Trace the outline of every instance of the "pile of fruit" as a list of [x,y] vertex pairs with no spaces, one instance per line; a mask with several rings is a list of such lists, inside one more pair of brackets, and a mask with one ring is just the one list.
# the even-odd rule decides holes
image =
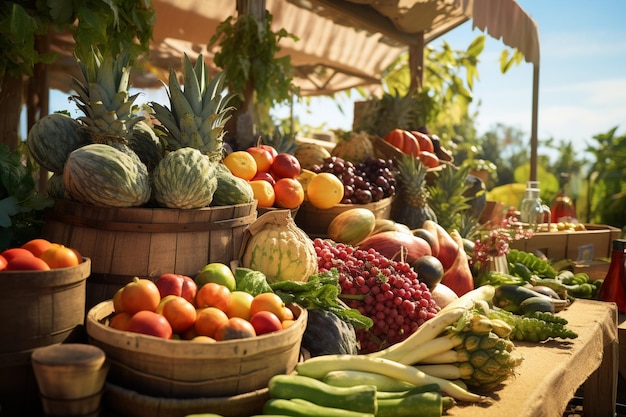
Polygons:
[[134,332],[169,339],[176,339],[211,343],[227,340],[246,338],[282,330],[294,324],[294,314],[274,292],[266,292],[254,295],[248,292],[235,290],[236,280],[229,266],[219,263],[209,263],[193,278],[181,274],[167,273],[162,275],[155,281],[138,277],[118,290],[113,299],[114,313],[110,318],[109,325],[118,330]]
[[83,258],[76,249],[70,248],[58,243],[51,242],[42,238],[38,238],[28,241],[21,246],[6,249],[0,253],[0,272],[5,271],[45,271],[53,269],[73,267],[83,262]]

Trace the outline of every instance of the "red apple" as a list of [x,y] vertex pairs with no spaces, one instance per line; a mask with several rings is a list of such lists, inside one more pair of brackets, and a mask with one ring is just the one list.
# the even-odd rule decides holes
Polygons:
[[252,155],[255,160],[257,164],[257,172],[268,172],[272,164],[274,158],[272,154],[267,150],[261,147],[251,147],[245,150]]
[[46,262],[41,259],[34,256],[23,255],[19,255],[10,259],[7,264],[4,270],[7,271],[28,271],[35,270],[44,271],[51,270],[49,266]]
[[171,325],[163,315],[156,313],[152,311],[142,310],[133,315],[128,322],[126,331],[160,337],[166,339],[170,339],[173,333]]
[[8,262],[4,256],[0,255],[0,271],[4,270],[5,269]]
[[295,178],[299,176],[301,171],[301,167],[299,162],[297,158],[293,155],[285,153],[279,153],[274,159],[270,169],[270,173],[274,176],[275,179],[286,178]]
[[194,302],[197,291],[197,285],[191,277],[180,274],[166,273],[160,276],[155,283],[159,291],[161,298],[163,298],[168,295],[173,295],[180,296],[191,303]]
[[250,322],[254,328],[257,335],[274,332],[282,329],[282,323],[276,314],[269,311],[259,311],[250,318]]
[[268,172],[257,172],[257,174],[253,177],[251,181],[258,180],[264,180],[268,182],[273,186],[275,185],[276,181],[272,175]]

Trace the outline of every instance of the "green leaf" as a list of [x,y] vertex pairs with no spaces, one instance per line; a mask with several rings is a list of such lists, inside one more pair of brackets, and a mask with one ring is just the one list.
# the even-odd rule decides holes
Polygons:
[[8,228],[12,225],[11,217],[20,212],[20,208],[17,200],[13,195],[4,199],[0,200],[0,227]]
[[262,272],[253,270],[248,268],[239,267],[235,269],[236,290],[240,291],[244,291],[254,295],[273,291],[267,282],[266,277]]

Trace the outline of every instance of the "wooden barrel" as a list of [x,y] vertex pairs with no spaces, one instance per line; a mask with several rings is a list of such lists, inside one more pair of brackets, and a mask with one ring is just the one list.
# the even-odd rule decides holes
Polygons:
[[82,255],[92,258],[91,275],[87,281],[87,310],[99,303],[112,298],[116,291],[137,276],[156,280],[163,273],[175,273],[193,276],[204,266],[211,262],[220,262],[228,264],[238,256],[245,229],[257,218],[256,201],[245,204],[184,210],[164,208],[127,208],[101,207],[64,200],[56,200],[54,205],[46,214],[42,234],[47,239],[77,249]]
[[0,321],[6,327],[0,334],[0,404],[2,416],[19,415],[36,415],[40,405],[38,388],[31,364],[31,354],[37,348],[75,340],[81,337],[85,318],[86,279],[89,275],[91,262],[89,258],[76,267],[55,269],[47,271],[10,271],[0,272]]

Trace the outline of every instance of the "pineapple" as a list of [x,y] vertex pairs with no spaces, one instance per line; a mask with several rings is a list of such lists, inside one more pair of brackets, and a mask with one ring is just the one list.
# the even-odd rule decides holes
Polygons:
[[92,142],[113,145],[124,150],[133,132],[133,126],[144,118],[131,116],[133,104],[138,94],[129,95],[130,59],[129,54],[122,54],[116,59],[112,57],[103,57],[96,48],[88,62],[79,60],[78,63],[85,82],[74,79],[74,84],[78,95],[71,97],[84,115],[78,118],[83,124],[91,138]]
[[427,168],[416,158],[410,155],[402,155],[397,162],[399,192],[400,202],[395,204],[395,208],[396,212],[393,217],[397,222],[407,225],[411,229],[421,228],[425,220],[430,220],[437,221],[437,217],[429,205],[430,193],[427,186],[426,181]]
[[460,231],[461,235],[465,237],[467,232],[472,228],[472,223],[476,223],[476,219],[472,219],[469,202],[471,198],[466,195],[469,188],[469,183],[467,182],[469,169],[465,167],[456,168],[450,165],[444,165],[444,168],[438,174],[436,183],[428,187],[430,194],[430,205],[440,220],[439,224],[447,230],[451,230],[455,229]]
[[184,89],[182,89],[175,71],[171,69],[169,74],[168,95],[170,102],[170,109],[158,103],[150,103],[156,118],[161,124],[154,127],[159,130],[166,145],[166,150],[173,151],[182,148],[189,147],[197,149],[215,161],[221,160],[224,147],[223,138],[225,133],[224,127],[231,115],[229,114],[233,108],[227,105],[235,94],[222,96],[225,86],[224,72],[220,73],[210,80],[208,70],[202,55],[199,56],[194,66],[186,53],[183,59],[183,81]]

